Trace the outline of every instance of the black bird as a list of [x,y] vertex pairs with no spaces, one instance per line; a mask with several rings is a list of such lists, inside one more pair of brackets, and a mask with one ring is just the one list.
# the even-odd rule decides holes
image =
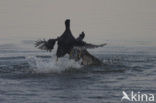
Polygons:
[[95,45],[84,42],[83,40],[85,36],[85,34],[86,33],[82,32],[77,39],[75,39],[71,32],[70,27],[70,21],[68,18],[65,22],[65,30],[63,34],[59,37],[55,39],[49,39],[47,42],[45,39],[36,41],[35,43],[35,47],[38,47],[39,49],[46,50],[51,52],[54,46],[56,41],[59,43],[57,43],[58,45],[57,52],[56,54],[57,58],[62,57],[66,54],[70,54],[70,52],[74,46],[82,47],[91,48],[101,47],[105,45],[106,44],[99,45]]
[[75,39],[71,32],[70,27],[70,21],[68,18],[65,22],[65,30],[63,34],[59,37],[55,39],[49,39],[47,42],[45,39],[36,41],[35,43],[35,47],[38,47],[39,49],[46,50],[51,52],[54,46],[56,41],[58,42],[58,47],[56,55],[58,57],[62,57],[66,54],[71,52],[70,51],[73,47],[74,46],[83,46],[84,44],[85,43]]
[[57,55],[56,53],[57,57],[61,57],[65,55],[65,54],[70,52],[70,50],[74,47],[72,46],[80,45],[81,45],[81,44],[77,42],[75,38],[73,36],[70,29],[70,21],[68,18],[65,22],[65,26],[66,28],[64,32],[58,39],[58,44]]

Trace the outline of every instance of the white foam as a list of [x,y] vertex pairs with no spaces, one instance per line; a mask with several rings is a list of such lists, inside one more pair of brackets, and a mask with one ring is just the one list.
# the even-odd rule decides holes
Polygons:
[[68,57],[59,58],[57,62],[56,59],[57,58],[53,56],[52,58],[45,58],[47,59],[43,58],[38,58],[34,56],[28,56],[30,57],[26,57],[26,59],[30,67],[30,70],[31,68],[34,72],[39,73],[49,73],[53,72],[55,73],[59,73],[68,69],[75,68],[73,69],[78,69],[82,67],[81,62],[80,64],[80,60],[79,62],[75,62],[74,60],[68,59]]

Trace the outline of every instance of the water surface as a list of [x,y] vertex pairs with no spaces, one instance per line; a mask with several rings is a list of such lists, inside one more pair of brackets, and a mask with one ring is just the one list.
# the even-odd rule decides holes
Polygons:
[[80,65],[80,63],[68,59],[68,56],[65,57],[56,62],[55,49],[53,53],[49,53],[42,51],[30,48],[23,48],[16,45],[10,44],[5,45],[0,45],[0,56],[0,101],[3,103],[117,103],[121,102],[122,92],[123,90],[128,92],[133,91],[137,92],[150,93],[156,94],[156,82],[155,84],[156,76],[156,72],[155,68],[156,60],[155,49],[146,47],[114,47],[108,46],[101,48],[93,50],[89,50],[92,54],[100,59],[105,64],[102,66],[89,66],[85,67]]

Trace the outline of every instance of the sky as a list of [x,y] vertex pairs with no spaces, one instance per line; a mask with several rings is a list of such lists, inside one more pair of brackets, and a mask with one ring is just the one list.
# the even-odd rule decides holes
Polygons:
[[62,34],[65,30],[64,23],[65,19],[71,19],[71,31],[76,38],[83,30],[86,34],[85,40],[89,42],[98,43],[108,42],[116,44],[121,42],[126,45],[126,44],[135,45],[135,43],[145,44],[148,46],[152,46],[156,45],[156,0],[0,0],[0,43],[4,43],[15,42],[22,40],[35,40],[41,38],[54,38]]

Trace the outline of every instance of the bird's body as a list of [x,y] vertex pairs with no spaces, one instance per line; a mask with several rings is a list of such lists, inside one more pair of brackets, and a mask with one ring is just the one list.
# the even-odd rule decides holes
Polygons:
[[90,54],[87,50],[88,49],[86,49],[82,47],[74,47],[71,51],[69,57],[69,58],[74,60],[77,61],[81,60],[81,64],[84,65],[102,65],[103,63],[97,58]]
[[70,20],[66,20],[65,23],[66,28],[64,32],[58,39],[58,44],[57,55],[56,53],[57,57],[61,57],[65,55],[65,54],[70,52],[70,51],[73,47],[76,41],[76,40],[73,36],[70,29]]

